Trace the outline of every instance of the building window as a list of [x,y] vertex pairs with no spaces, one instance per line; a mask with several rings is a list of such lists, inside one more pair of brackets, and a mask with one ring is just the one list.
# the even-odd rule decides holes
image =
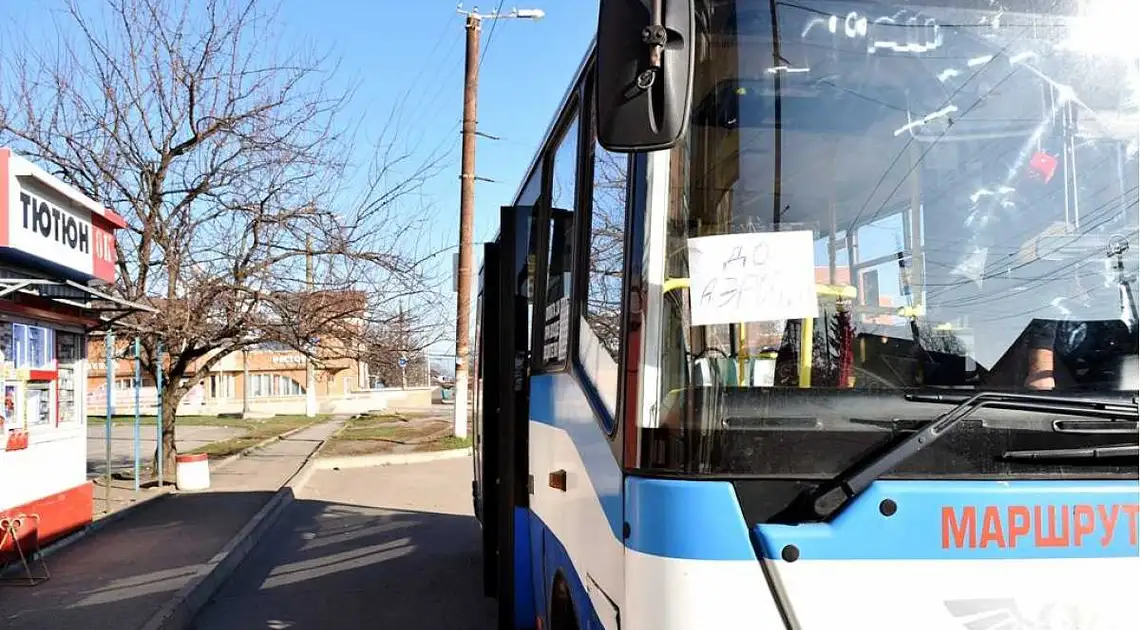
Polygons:
[[295,396],[304,395],[304,387],[294,379],[286,375],[272,374],[256,374],[250,376],[250,392],[253,397]]
[[281,376],[281,385],[280,396],[299,396],[305,393],[303,386],[293,378],[286,376]]
[[235,379],[233,375],[229,374],[218,374],[210,376],[209,380],[210,386],[210,397],[217,399],[227,399],[235,397]]
[[250,377],[252,386],[251,391],[252,396],[257,397],[268,397],[273,395],[272,386],[272,379],[271,375],[265,374],[255,374]]

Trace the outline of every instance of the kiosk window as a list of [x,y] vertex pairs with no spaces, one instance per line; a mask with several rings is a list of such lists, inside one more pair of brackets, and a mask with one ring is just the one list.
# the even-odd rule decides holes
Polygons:
[[35,426],[52,425],[52,415],[51,411],[52,401],[50,383],[44,382],[31,382],[26,385],[24,406],[26,425],[30,427]]
[[12,332],[14,355],[14,363],[17,368],[26,368],[39,369],[52,367],[54,356],[54,348],[52,330],[47,328],[21,324],[12,324]]

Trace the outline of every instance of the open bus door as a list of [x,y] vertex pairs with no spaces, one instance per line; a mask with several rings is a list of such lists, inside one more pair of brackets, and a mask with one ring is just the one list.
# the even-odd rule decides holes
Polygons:
[[[481,331],[482,443],[480,481],[484,561],[484,592],[498,600],[499,628],[515,628],[516,602],[519,597],[529,597],[528,584],[516,569],[516,559],[529,557],[516,551],[518,544],[529,544],[525,535],[526,523],[518,518],[517,511],[528,507],[528,434],[530,318],[537,236],[531,207],[502,207],[499,240],[485,246]],[[516,537],[516,523],[521,523],[521,536]]]

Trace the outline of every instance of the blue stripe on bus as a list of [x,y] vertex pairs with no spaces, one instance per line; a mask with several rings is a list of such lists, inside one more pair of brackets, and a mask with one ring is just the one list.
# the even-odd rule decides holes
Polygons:
[[[623,474],[610,447],[609,439],[602,430],[584,393],[575,379],[567,374],[533,375],[530,385],[530,420],[557,428],[567,433],[579,454],[615,538],[621,541],[622,513],[621,481]],[[554,407],[557,398],[558,410]]]
[[557,426],[553,395],[553,383],[554,375],[537,374],[532,376],[530,383],[529,402],[529,410],[530,420],[553,426]]
[[519,508],[526,511],[530,536],[530,554],[528,558],[532,565],[530,570],[531,584],[528,594],[532,596],[536,616],[547,620],[547,607],[544,568],[547,564],[546,557],[546,526],[534,511],[528,508]]
[[534,598],[538,605],[538,612],[544,621],[543,627],[552,627],[549,611],[549,599],[552,593],[555,574],[561,573],[568,585],[575,612],[581,627],[593,630],[603,628],[596,610],[576,567],[562,542],[549,528],[537,513],[528,510],[533,529],[542,537],[544,553],[541,564],[536,564],[535,573],[546,573],[535,582],[541,584],[541,591],[534,593]]
[[1139,483],[1135,481],[1064,481],[882,481],[874,484],[831,523],[799,525],[757,525],[753,531],[764,558],[779,559],[786,546],[795,545],[799,560],[934,560],[1137,557]]
[[747,525],[744,521],[734,489],[728,482],[710,481],[687,481],[628,477],[625,483],[630,534],[625,543],[628,547],[642,553],[671,558],[707,560],[756,560],[757,556],[751,544]]
[[535,619],[536,612],[533,594],[531,544],[530,509],[517,507],[514,510],[514,576],[515,584],[514,589],[515,619],[517,628],[532,628],[531,620]]

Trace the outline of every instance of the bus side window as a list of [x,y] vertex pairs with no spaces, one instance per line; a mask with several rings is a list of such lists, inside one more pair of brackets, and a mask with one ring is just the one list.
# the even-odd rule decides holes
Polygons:
[[593,174],[586,268],[587,274],[584,295],[585,301],[581,308],[582,318],[578,338],[578,357],[581,365],[613,418],[616,410],[620,376],[619,364],[622,300],[624,284],[623,271],[627,206],[628,156],[608,152],[594,141]]
[[565,365],[569,335],[569,306],[571,273],[573,266],[573,232],[577,183],[579,119],[576,113],[564,131],[557,145],[553,159],[549,200],[551,211],[549,250],[546,284],[542,364],[545,369],[557,370]]

